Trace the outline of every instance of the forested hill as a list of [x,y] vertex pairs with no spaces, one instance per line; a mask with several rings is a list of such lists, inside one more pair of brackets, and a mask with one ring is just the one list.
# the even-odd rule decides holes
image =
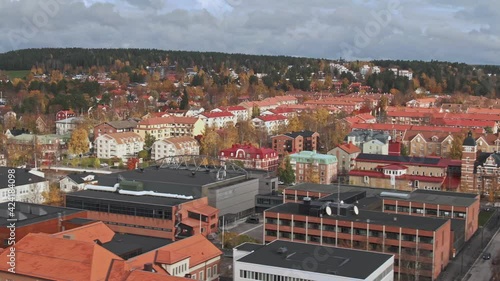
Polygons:
[[41,67],[46,70],[56,69],[61,70],[65,67],[77,68],[78,67],[89,68],[93,66],[101,66],[106,67],[114,64],[115,60],[128,61],[131,68],[143,68],[154,63],[166,62],[170,65],[175,65],[181,68],[186,68],[195,66],[217,70],[222,66],[229,68],[236,68],[242,66],[252,69],[256,72],[268,72],[283,69],[290,65],[318,65],[318,59],[302,58],[282,56],[265,56],[238,54],[232,54],[212,52],[174,51],[170,51],[154,49],[94,49],[72,48],[45,48],[41,49],[27,49],[9,52],[0,54],[0,70],[26,70],[30,69],[35,65]]

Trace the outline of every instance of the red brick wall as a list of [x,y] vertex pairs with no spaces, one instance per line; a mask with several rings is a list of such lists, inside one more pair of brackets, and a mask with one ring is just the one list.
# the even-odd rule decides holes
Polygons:
[[[58,225],[58,217],[54,218],[24,226],[18,227],[16,229],[16,242],[21,240],[25,236],[30,233],[46,233],[51,234],[56,233],[61,231]],[[69,220],[75,218],[87,218],[87,211],[84,211],[70,215],[62,216],[62,220]],[[3,240],[8,238],[10,234],[10,230],[2,227],[0,230],[1,247],[3,248],[6,247],[3,242]]]

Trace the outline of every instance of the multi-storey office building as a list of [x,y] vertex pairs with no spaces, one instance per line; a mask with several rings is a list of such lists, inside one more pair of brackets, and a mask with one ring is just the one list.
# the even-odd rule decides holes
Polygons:
[[341,204],[319,201],[313,201],[305,197],[303,202],[297,203],[286,203],[269,209],[264,212],[265,223],[263,241],[270,242],[276,239],[324,245],[389,253],[395,255],[395,276],[398,281],[418,275],[418,280],[435,280],[450,260],[453,241],[451,220],[442,218],[425,217],[386,213],[376,211],[360,210],[348,204]]

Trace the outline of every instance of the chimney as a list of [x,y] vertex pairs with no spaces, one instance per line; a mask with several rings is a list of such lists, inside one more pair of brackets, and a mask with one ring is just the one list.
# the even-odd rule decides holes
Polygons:
[[145,263],[144,266],[144,271],[150,272],[154,272],[153,269],[153,264],[151,263]]

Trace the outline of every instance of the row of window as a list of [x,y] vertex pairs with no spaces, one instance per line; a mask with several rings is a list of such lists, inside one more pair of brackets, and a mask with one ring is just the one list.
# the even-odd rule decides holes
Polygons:
[[120,223],[108,221],[103,221],[105,224],[112,225],[122,226],[129,227],[146,229],[162,231],[168,232],[172,232],[172,229],[156,227],[147,226],[131,224],[124,223]]
[[[402,234],[391,232],[384,232],[376,230],[369,230],[357,228],[346,227],[324,224],[322,230],[336,233],[340,233],[356,235],[373,237],[389,239],[406,241],[424,243],[433,244],[433,237],[419,236],[407,234]],[[315,223],[314,224],[308,223],[308,227],[306,227],[305,223],[295,223],[295,227],[302,228],[316,229],[320,229],[320,225]],[[305,240],[305,235],[300,233],[294,233],[294,239]],[[280,231],[280,237],[289,238],[281,235],[287,235],[288,232]],[[271,230],[267,230],[271,233],[277,233],[277,231]],[[279,224],[285,226],[291,226],[291,224]],[[277,234],[271,235],[269,236],[277,236]],[[269,223],[267,219],[265,223]]]
[[87,201],[69,197],[67,197],[67,207],[83,209],[93,211],[128,215],[146,217],[172,220],[172,214],[171,209],[158,209],[152,208],[145,206],[136,206],[133,204],[127,204],[111,203],[96,201]]
[[440,210],[438,214],[437,209],[428,209],[416,208],[414,207],[410,209],[409,207],[401,206],[396,207],[395,205],[384,205],[384,210],[396,212],[400,213],[406,213],[411,214],[409,213],[434,216],[456,218],[466,218],[466,213],[462,212],[453,212],[444,210]]
[[[212,278],[217,276],[217,265],[212,266],[214,267],[207,267],[207,278],[208,280],[212,279]],[[201,280],[205,280],[204,277],[204,271],[200,271],[198,275],[200,281]],[[197,274],[191,274],[191,279],[197,280]]]
[[240,270],[240,278],[250,279],[250,280],[271,281],[314,281],[312,280],[294,277],[286,276],[257,272],[245,270]]

